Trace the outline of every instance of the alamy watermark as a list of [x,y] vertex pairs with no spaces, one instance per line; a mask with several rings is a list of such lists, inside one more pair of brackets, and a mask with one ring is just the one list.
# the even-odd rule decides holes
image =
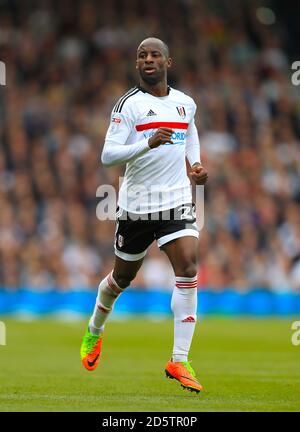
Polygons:
[[296,71],[292,74],[291,78],[292,84],[296,86],[299,85],[300,85],[300,61],[294,61],[292,64],[291,69]]
[[6,84],[6,67],[4,62],[0,61],[0,85],[1,85],[5,86]]
[[300,345],[300,321],[294,321],[292,324],[291,329],[294,330],[295,330],[292,335],[291,340],[292,344],[295,346],[296,346]]
[[[135,184],[127,188],[127,183],[126,178],[119,178],[119,188],[122,199],[122,206],[129,211],[117,210],[117,192],[114,186],[110,185],[102,185],[97,188],[96,195],[100,200],[97,206],[96,211],[97,218],[102,221],[107,220],[116,220],[116,217],[121,220],[161,220],[165,221],[170,220],[184,220],[188,222],[195,219],[199,230],[203,229],[204,223],[204,186],[200,185],[190,186],[190,195],[185,187],[180,191],[177,189],[172,190],[172,188],[163,190],[161,185],[151,184],[149,187],[142,184]],[[159,208],[163,209],[165,204],[182,202],[186,204],[175,205],[170,209],[159,211],[152,210]],[[194,206],[190,203],[189,195],[193,197]]]
[[6,345],[6,327],[4,322],[0,321],[0,345]]

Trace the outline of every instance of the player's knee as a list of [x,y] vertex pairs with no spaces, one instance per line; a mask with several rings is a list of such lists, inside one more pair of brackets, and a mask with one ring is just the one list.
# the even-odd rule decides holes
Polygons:
[[116,282],[119,286],[120,288],[124,289],[128,287],[133,279],[134,279],[135,275],[125,275],[114,273],[113,276]]
[[197,274],[197,268],[196,263],[190,262],[185,262],[187,263],[182,262],[180,266],[176,270],[176,276],[186,277],[191,278],[195,277]]

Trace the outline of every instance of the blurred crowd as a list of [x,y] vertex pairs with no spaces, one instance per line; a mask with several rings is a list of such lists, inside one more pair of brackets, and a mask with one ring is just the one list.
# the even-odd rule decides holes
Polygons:
[[[154,35],[169,43],[173,63],[169,84],[193,96],[198,106],[196,118],[201,144],[201,158],[209,173],[209,180],[205,190],[205,222],[200,238],[199,287],[220,290],[230,287],[242,291],[255,288],[265,288],[276,291],[300,291],[300,88],[291,84],[291,61],[287,47],[287,27],[277,14],[275,22],[268,24],[268,12],[258,14],[259,2],[237,0],[211,1],[179,0],[173,1],[107,0],[0,2],[0,59],[6,63],[7,85],[0,87],[0,286],[13,290],[26,286],[41,290],[56,287],[61,290],[84,288],[93,290],[113,266],[114,221],[98,221],[96,216],[97,188],[104,184],[118,185],[118,177],[124,173],[124,167],[104,168],[99,161],[111,110],[118,98],[138,81],[135,69],[136,47],[143,38]],[[133,285],[142,288],[173,289],[173,274],[164,254],[153,244]]]

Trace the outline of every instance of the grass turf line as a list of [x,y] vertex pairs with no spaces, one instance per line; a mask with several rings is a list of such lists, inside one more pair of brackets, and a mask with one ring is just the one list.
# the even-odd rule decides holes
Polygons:
[[157,322],[140,319],[133,319],[121,322],[113,321],[107,324],[104,338],[102,359],[96,371],[88,372],[81,365],[79,353],[81,339],[86,327],[86,322],[65,323],[57,321],[45,320],[26,322],[4,319],[7,330],[7,346],[0,346],[0,411],[156,411],[164,412],[179,411],[183,412],[216,411],[300,411],[300,346],[291,345],[291,320],[267,319],[258,320],[205,318],[197,324],[190,357],[198,378],[205,390],[198,395],[182,389],[179,383],[165,378],[164,367],[170,356],[173,336],[173,320]]

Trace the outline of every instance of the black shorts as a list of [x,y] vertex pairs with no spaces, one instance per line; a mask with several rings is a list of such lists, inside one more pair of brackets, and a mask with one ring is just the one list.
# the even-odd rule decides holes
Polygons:
[[115,248],[115,254],[119,257],[127,261],[135,261],[144,257],[148,248],[155,239],[159,247],[175,239],[185,236],[190,236],[199,237],[199,233],[196,222],[195,205],[191,204],[185,204],[169,210],[155,213],[151,213],[140,215],[130,213],[122,209],[117,208],[116,217]]

